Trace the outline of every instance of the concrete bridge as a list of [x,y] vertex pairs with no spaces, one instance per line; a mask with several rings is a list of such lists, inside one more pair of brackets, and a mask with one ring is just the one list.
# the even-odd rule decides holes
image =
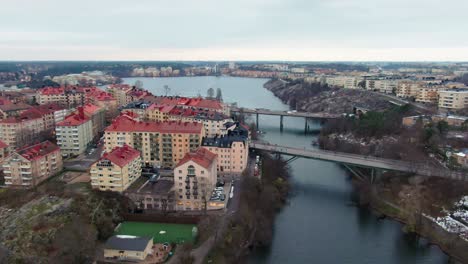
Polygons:
[[257,130],[259,127],[259,115],[280,116],[280,130],[282,131],[284,126],[283,123],[283,119],[285,116],[290,117],[300,117],[305,119],[305,133],[308,129],[308,119],[316,119],[323,120],[336,119],[340,117],[340,114],[332,114],[323,112],[311,113],[307,112],[287,111],[271,110],[262,108],[258,108],[254,109],[246,108],[231,107],[230,110],[232,113],[236,113],[255,114],[256,116],[256,124]]
[[346,165],[352,165],[360,167],[373,168],[419,174],[417,175],[440,177],[456,180],[461,180],[468,181],[468,175],[465,173],[453,171],[448,169],[440,168],[424,163],[419,163],[373,157],[347,153],[315,149],[296,148],[287,146],[281,146],[262,141],[252,141],[249,148],[298,157],[321,160],[330,161]]

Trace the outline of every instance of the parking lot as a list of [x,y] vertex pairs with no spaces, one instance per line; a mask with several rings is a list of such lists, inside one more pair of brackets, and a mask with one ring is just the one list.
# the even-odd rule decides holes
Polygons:
[[224,185],[225,186],[218,186],[213,192],[211,198],[208,203],[208,210],[217,210],[226,208],[229,200],[230,199],[230,195],[232,183],[231,181],[226,181]]

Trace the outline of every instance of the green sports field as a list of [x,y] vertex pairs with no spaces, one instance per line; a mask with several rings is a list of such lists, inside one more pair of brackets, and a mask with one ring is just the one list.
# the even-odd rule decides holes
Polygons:
[[162,243],[169,242],[180,243],[189,242],[194,243],[195,237],[193,234],[193,228],[197,226],[194,225],[184,224],[153,223],[124,221],[126,222],[122,222],[116,231],[116,235],[127,235],[140,236],[153,237],[153,243]]

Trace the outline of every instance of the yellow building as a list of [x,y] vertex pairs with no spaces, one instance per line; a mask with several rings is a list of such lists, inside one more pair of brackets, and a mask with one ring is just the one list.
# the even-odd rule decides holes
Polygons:
[[5,185],[12,187],[24,187],[28,188],[36,186],[43,181],[61,171],[63,167],[62,158],[60,154],[60,150],[58,146],[48,141],[46,141],[41,143],[20,149],[14,152],[4,160],[3,166],[5,181]]
[[366,80],[366,89],[369,90],[378,91],[378,92],[390,94],[396,92],[398,86],[398,82],[397,80],[375,79],[369,79],[371,80]]
[[117,146],[122,146],[126,144],[140,151],[144,163],[153,165],[171,168],[187,153],[194,150],[200,146],[204,133],[202,124],[198,123],[190,123],[170,121],[164,122],[145,122],[137,121],[126,115],[121,115],[115,119],[111,125],[106,128],[105,133],[105,150],[110,151]]
[[102,191],[108,191],[123,192],[137,179],[141,176],[141,163],[140,152],[126,145],[120,147],[116,147],[108,153],[106,153],[95,163],[91,167],[90,173],[91,175],[91,184],[93,189],[98,189]]
[[140,261],[145,260],[148,255],[152,253],[153,242],[153,238],[147,237],[140,237],[124,235],[116,235],[109,238],[106,242],[104,246],[104,258],[109,259],[117,259],[121,261]]
[[462,109],[468,107],[468,88],[461,88],[459,89],[452,89],[440,90],[439,93],[439,97],[438,104],[439,108],[450,109]]
[[217,180],[217,155],[203,148],[199,148],[195,152],[187,153],[174,169],[174,187],[176,191],[176,210],[204,210],[207,206],[213,190],[215,188]]

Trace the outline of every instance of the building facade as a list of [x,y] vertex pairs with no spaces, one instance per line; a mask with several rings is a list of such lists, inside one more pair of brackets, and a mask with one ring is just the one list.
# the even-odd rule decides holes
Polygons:
[[468,107],[468,88],[461,88],[457,89],[452,89],[440,90],[439,93],[439,99],[438,104],[439,108],[450,109],[454,110],[461,109]]
[[79,155],[84,152],[93,138],[93,128],[92,121],[84,113],[84,109],[79,106],[78,113],[74,113],[68,116],[61,122],[57,123],[55,129],[56,133],[57,143],[60,147],[62,154],[67,155]]
[[176,210],[204,210],[207,208],[209,199],[217,181],[217,155],[203,148],[199,148],[195,152],[187,153],[174,169],[174,187],[177,201],[176,206]]
[[91,185],[93,189],[98,189],[102,191],[108,191],[123,192],[137,179],[141,176],[141,166],[142,164],[140,156],[140,152],[127,145],[120,147],[116,147],[108,153],[105,153],[97,162],[92,165],[90,170],[91,178]]
[[115,119],[111,125],[106,128],[105,133],[105,147],[106,151],[111,151],[114,147],[126,144],[140,151],[144,162],[149,165],[161,166],[164,168],[172,168],[187,153],[194,150],[200,146],[204,133],[203,126],[199,123],[191,123],[171,121],[161,122],[145,122],[137,121],[126,115],[121,115]]
[[62,158],[60,154],[60,150],[58,146],[48,141],[46,141],[41,143],[23,148],[20,149],[14,152],[4,160],[3,167],[5,180],[5,184],[10,187],[21,187],[30,188],[36,186],[43,181],[52,176],[62,171],[63,167]]

